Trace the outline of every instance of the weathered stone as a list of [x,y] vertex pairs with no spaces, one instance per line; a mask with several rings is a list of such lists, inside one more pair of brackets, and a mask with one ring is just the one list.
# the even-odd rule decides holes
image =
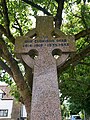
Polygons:
[[[53,18],[44,16],[45,17],[38,17],[37,20],[36,25],[36,29],[26,34],[27,35],[23,37],[19,37],[16,41],[16,49],[15,47],[16,53],[20,54],[20,55],[26,64],[34,70],[33,85],[32,95],[31,114],[31,120],[61,120],[60,105],[59,94],[57,78],[57,66],[61,66],[59,65],[66,61],[70,53],[75,52],[74,37],[65,35],[63,32],[59,31],[59,29],[55,29],[53,23]],[[59,55],[59,58],[57,59],[54,58],[54,55]]]
[[70,36],[66,35],[58,29],[55,29],[53,26],[53,18],[49,16],[50,17],[45,16],[43,17],[37,17],[37,23],[36,27],[37,25],[36,29],[32,30],[28,33],[27,32],[26,36],[20,37],[17,38],[15,42],[15,52],[18,53],[28,53],[30,50],[35,49],[38,51],[40,49],[46,46],[46,47],[50,47],[49,52],[50,50],[53,51],[55,49],[59,49],[63,52],[68,52],[66,53],[70,52],[68,53],[73,52],[75,52],[76,48],[75,47],[75,41],[73,36]]
[[59,120],[61,119],[60,110],[60,106],[59,93],[58,89],[57,74],[56,62],[52,55],[48,52],[48,49],[41,49],[41,51],[39,51],[39,55],[36,59],[35,57],[34,70],[33,87],[32,101],[31,116],[31,120]]

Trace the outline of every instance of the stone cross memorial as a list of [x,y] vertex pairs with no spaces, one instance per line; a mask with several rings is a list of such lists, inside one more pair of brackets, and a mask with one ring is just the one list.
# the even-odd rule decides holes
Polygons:
[[58,29],[54,28],[54,26],[53,17],[47,16],[38,16],[36,20],[36,28],[27,33],[25,36],[17,38],[16,40],[15,47],[15,52],[20,55],[23,60],[29,67],[33,69],[33,86],[32,93],[31,112],[31,120],[61,120],[60,104],[59,93],[57,75],[57,67],[58,67],[66,61],[70,53],[76,52],[75,51],[75,43],[74,38],[75,37],[66,35]]

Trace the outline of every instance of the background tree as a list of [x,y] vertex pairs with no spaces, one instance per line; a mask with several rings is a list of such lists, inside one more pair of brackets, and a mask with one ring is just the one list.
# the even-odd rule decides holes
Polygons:
[[[79,103],[81,104],[81,108],[85,109],[88,113],[89,108],[85,107],[90,103],[90,86],[90,55],[90,14],[90,9],[89,4],[90,6],[90,0],[37,0],[0,0],[0,71],[1,75],[0,79],[3,80],[6,76],[6,80],[9,79],[9,83],[11,86],[12,80],[14,80],[17,86],[20,95],[19,100],[23,103],[25,104],[28,115],[29,120],[30,118],[31,94],[32,88],[32,84],[33,76],[32,69],[31,69],[22,61],[17,59],[15,53],[14,54],[15,41],[16,37],[25,35],[31,28],[32,30],[32,22],[30,16],[34,16],[38,15],[41,10],[43,14],[53,16],[55,21],[55,26],[63,31],[67,34],[75,36],[77,51],[74,55],[70,55],[68,59],[65,63],[61,65],[61,68],[58,68],[58,76],[62,75],[59,81],[60,85],[60,89],[62,93],[61,100],[62,101],[66,98],[71,98],[72,102],[80,101]],[[23,70],[22,68],[23,65]]]

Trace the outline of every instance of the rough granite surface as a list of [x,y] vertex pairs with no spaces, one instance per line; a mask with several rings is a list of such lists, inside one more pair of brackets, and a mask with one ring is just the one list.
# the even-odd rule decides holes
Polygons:
[[[59,97],[59,93],[57,77],[57,67],[60,67],[61,64],[65,62],[65,61],[68,57],[70,52],[75,52],[75,44],[74,46],[75,41],[73,36],[68,36],[66,35],[58,29],[54,28],[53,22],[53,18],[49,16],[44,16],[42,17],[38,16],[36,22],[36,28],[26,34],[25,36],[17,38],[17,39],[15,42],[15,50],[17,54],[18,52],[18,57],[23,59],[23,60],[29,67],[33,69],[33,88],[32,93],[31,112],[31,120],[61,120],[60,101]],[[55,55],[59,55],[59,58],[57,59],[56,60],[53,56]]]

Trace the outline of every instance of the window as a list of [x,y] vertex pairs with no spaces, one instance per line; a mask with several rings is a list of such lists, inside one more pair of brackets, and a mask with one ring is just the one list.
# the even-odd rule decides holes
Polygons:
[[0,90],[0,99],[2,99],[5,94],[5,93],[1,88]]
[[3,109],[1,110],[0,111],[0,117],[7,117],[8,115],[8,110],[7,109]]

